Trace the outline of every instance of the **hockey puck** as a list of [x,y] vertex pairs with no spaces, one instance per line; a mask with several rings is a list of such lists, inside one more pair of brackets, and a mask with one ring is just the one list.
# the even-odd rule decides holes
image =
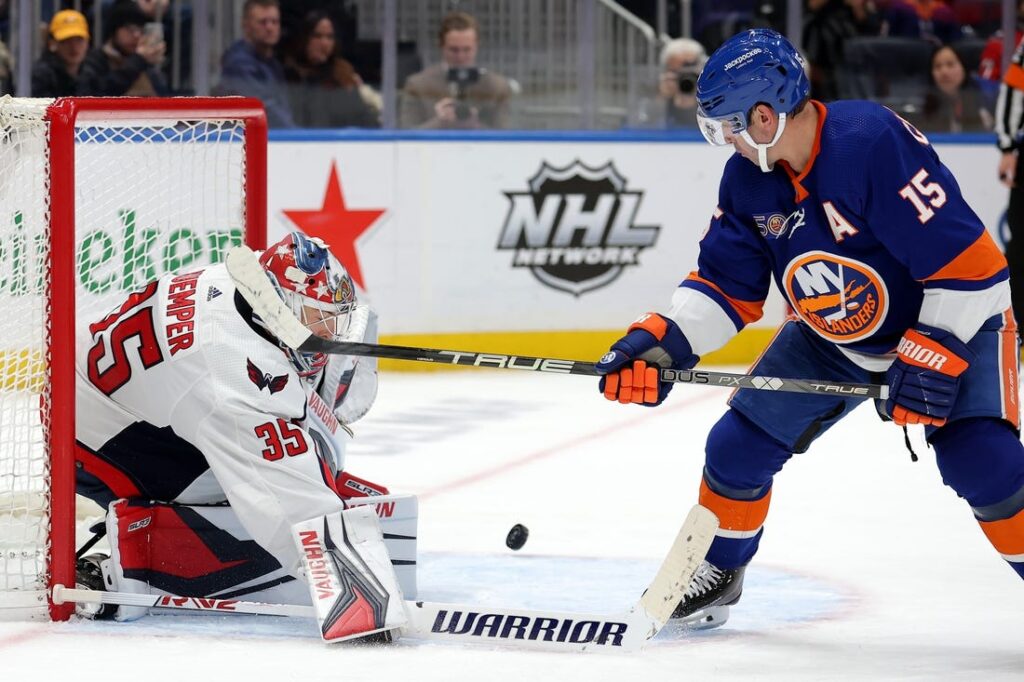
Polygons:
[[505,543],[507,547],[513,550],[518,550],[524,546],[528,537],[529,533],[528,529],[524,525],[516,523],[508,532]]

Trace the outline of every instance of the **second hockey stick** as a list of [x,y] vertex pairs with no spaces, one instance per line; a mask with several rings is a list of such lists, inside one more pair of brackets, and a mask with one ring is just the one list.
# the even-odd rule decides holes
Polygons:
[[[581,361],[505,354],[435,349],[389,345],[345,342],[319,338],[300,323],[276,293],[254,252],[243,246],[232,248],[226,258],[226,265],[240,293],[277,338],[290,347],[299,351],[405,360],[462,366],[468,366],[591,376],[599,376],[594,363]],[[883,385],[837,382],[824,380],[795,379],[698,370],[662,369],[660,379],[665,382],[694,384],[773,391],[822,394],[848,397],[888,399],[888,387]]]
[[[628,612],[617,614],[592,614],[419,601],[406,601],[406,611],[409,621],[403,633],[411,638],[560,651],[592,651],[639,650],[660,631],[681,599],[709,548],[719,525],[717,517],[706,508],[696,504],[686,518],[661,566],[639,601]],[[149,595],[76,589],[55,585],[52,595],[55,604],[71,602],[124,605],[225,614],[248,614],[315,618],[315,609],[310,606],[260,603],[229,599]]]

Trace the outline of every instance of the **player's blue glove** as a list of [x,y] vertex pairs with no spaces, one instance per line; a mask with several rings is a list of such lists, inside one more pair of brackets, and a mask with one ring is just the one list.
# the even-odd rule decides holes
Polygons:
[[634,403],[652,406],[660,404],[672,388],[673,383],[660,381],[660,368],[691,369],[700,359],[693,353],[690,344],[674,321],[657,313],[647,313],[638,318],[629,328],[627,334],[615,343],[596,365],[597,371],[604,375],[600,380],[599,389],[607,399],[625,403]]
[[950,415],[960,386],[960,377],[975,357],[975,353],[951,332],[918,323],[904,334],[897,347],[897,358],[888,371],[889,398],[886,403],[886,410],[897,425],[916,424],[943,426]]

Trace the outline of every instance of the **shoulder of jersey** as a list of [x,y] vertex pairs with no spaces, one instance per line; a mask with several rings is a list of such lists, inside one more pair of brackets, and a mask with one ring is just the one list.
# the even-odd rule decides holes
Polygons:
[[906,132],[901,119],[890,109],[874,102],[854,100],[832,102],[828,104],[826,122],[822,133],[823,143],[852,154],[865,155],[869,154],[882,133],[887,130]]
[[207,307],[208,329],[206,352],[214,374],[225,384],[232,386],[244,396],[247,402],[268,405],[273,404],[294,406],[305,402],[305,391],[298,376],[284,353],[279,347],[256,332],[241,315],[235,303],[235,286],[222,263],[208,268],[201,281],[201,293]]

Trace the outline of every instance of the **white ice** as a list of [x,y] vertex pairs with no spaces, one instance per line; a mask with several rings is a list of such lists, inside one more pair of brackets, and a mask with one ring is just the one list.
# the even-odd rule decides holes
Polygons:
[[[320,642],[312,621],[252,617],[150,616],[134,623],[0,624],[0,669],[4,680],[48,678],[159,680],[532,680],[905,680],[1024,680],[1024,585],[987,543],[967,507],[941,480],[929,450],[912,464],[898,428],[882,424],[866,404],[824,436],[805,454],[796,456],[777,477],[762,549],[749,569],[743,598],[723,628],[694,635],[668,626],[644,652],[633,654],[564,654],[416,642],[410,639],[385,647],[327,646]],[[420,495],[420,597],[433,600],[616,612],[636,601],[697,495],[706,433],[723,410],[728,393],[722,389],[680,386],[659,409],[607,404],[589,378],[490,371],[384,375],[377,407],[357,427],[348,467],[353,473]],[[504,547],[506,531],[518,521],[530,529],[529,541],[519,553]]]

